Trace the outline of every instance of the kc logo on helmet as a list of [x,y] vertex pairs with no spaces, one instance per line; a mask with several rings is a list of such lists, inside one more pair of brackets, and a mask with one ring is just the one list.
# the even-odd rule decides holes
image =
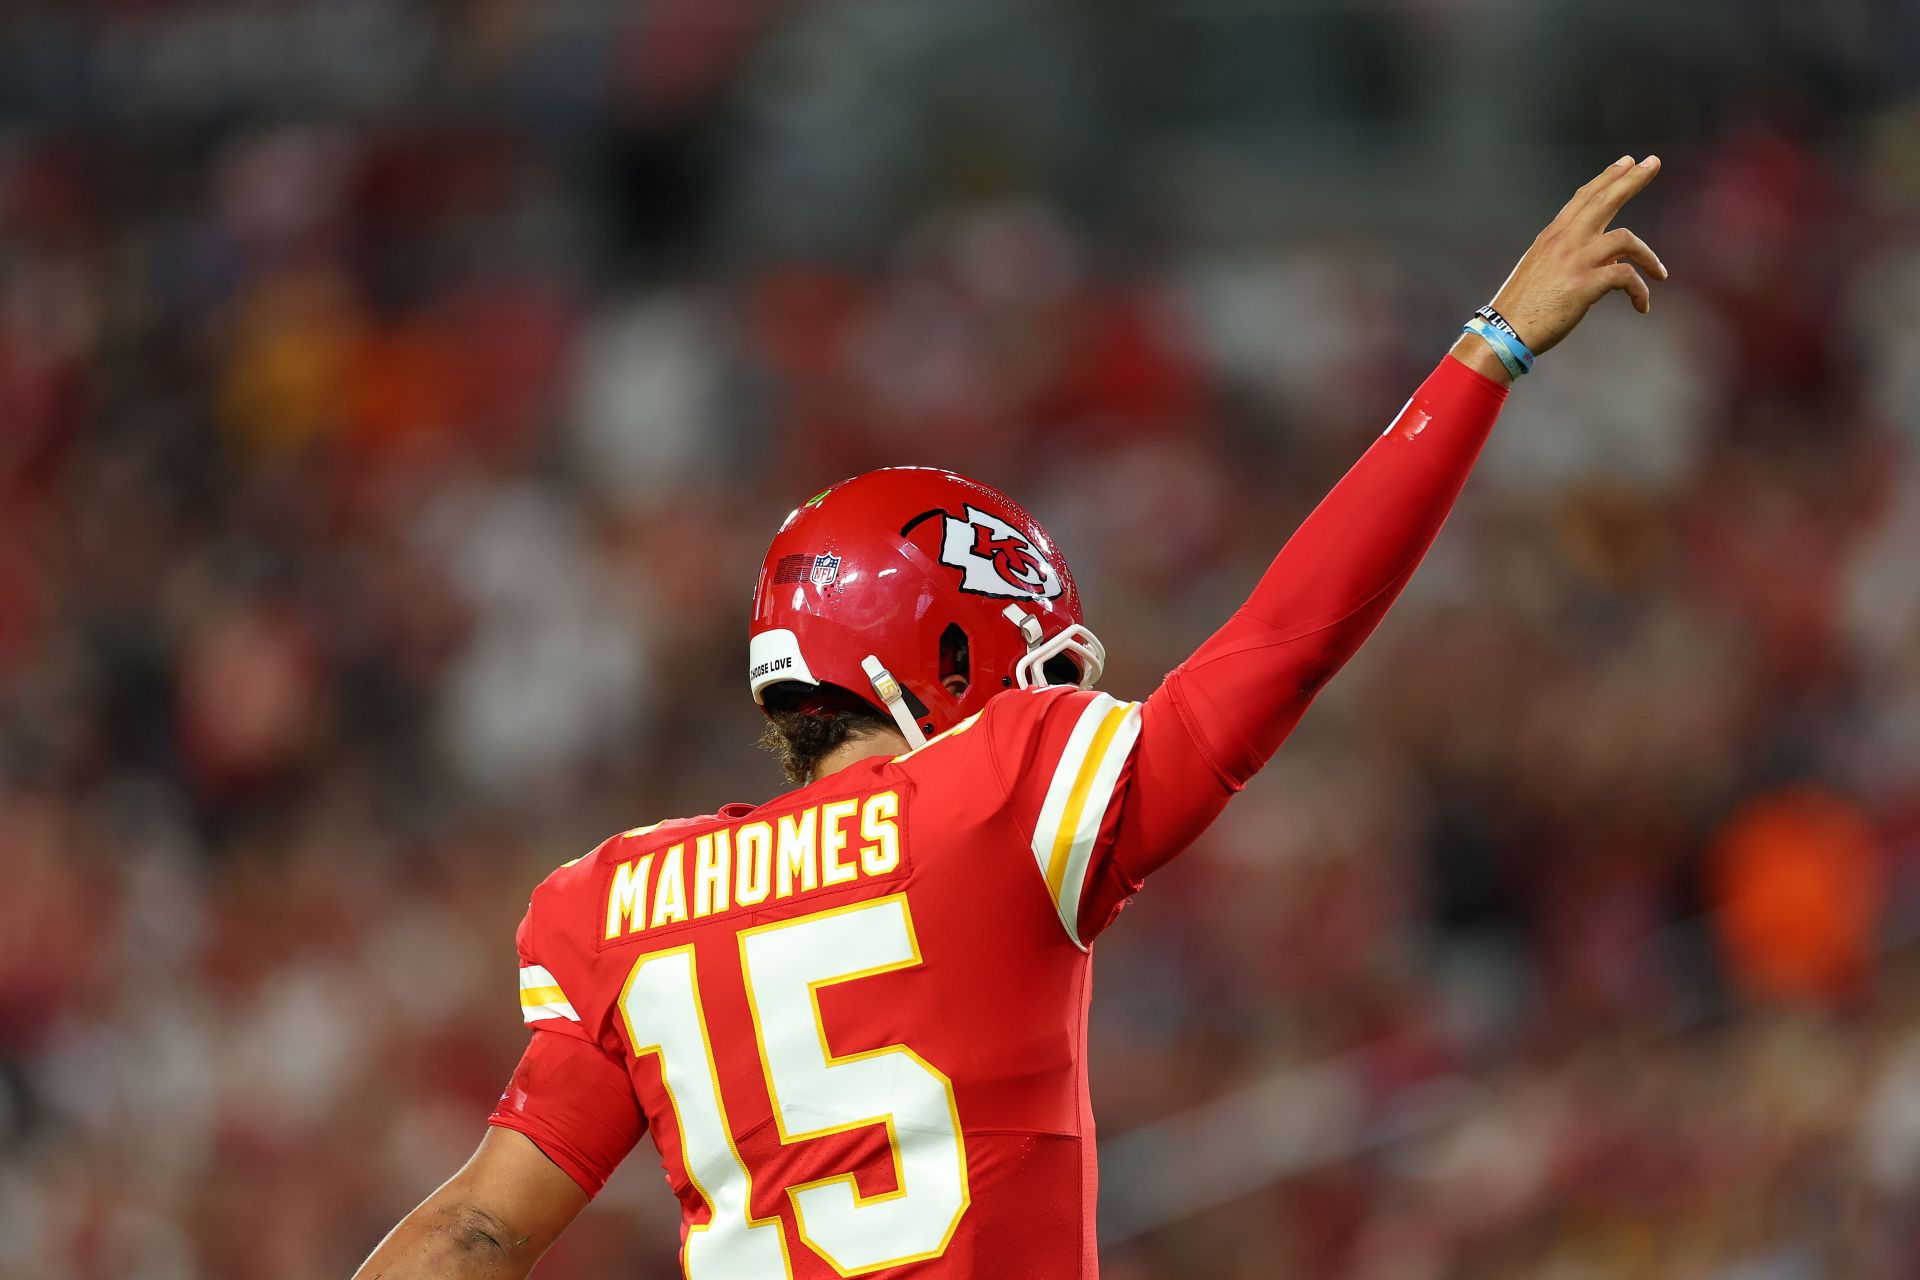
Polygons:
[[946,514],[940,560],[962,571],[962,589],[980,594],[1018,598],[1052,598],[1060,595],[1063,587],[1058,573],[1025,534],[993,515],[968,505],[963,518]]

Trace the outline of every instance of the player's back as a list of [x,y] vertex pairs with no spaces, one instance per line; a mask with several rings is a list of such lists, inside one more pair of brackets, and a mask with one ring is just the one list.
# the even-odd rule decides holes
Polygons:
[[1089,914],[1104,923],[1120,900],[1082,903],[1103,819],[1138,721],[1134,707],[1091,692],[1013,692],[915,754],[864,761],[769,803],[622,833],[542,885],[521,931],[523,1006],[537,1029],[582,1037],[623,1061],[683,1211],[684,1265],[692,1280],[899,1273],[931,1277],[1093,1276],[1094,1150],[1083,1063],[1090,958],[1075,936]]

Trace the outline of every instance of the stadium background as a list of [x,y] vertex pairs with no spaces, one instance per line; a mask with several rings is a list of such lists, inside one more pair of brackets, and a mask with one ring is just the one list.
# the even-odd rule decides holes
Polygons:
[[[614,829],[777,789],[744,688],[744,608],[758,556],[783,513],[826,482],[883,462],[947,464],[1009,488],[1042,515],[1071,557],[1114,660],[1107,687],[1138,696],[1232,607],[1286,533],[1374,434],[1572,186],[1622,152],[1663,154],[1667,174],[1629,216],[1675,269],[1647,322],[1613,298],[1521,388],[1457,515],[1405,600],[1267,773],[1102,942],[1093,1034],[1109,1278],[1868,1277],[1920,1272],[1920,270],[1920,11],[1908,2],[980,0],[68,4],[22,0],[0,22],[0,1274],[138,1280],[339,1277],[470,1148],[519,1048],[511,932],[533,882]],[[671,1275],[673,1209],[645,1147],[543,1265],[549,1278]]]

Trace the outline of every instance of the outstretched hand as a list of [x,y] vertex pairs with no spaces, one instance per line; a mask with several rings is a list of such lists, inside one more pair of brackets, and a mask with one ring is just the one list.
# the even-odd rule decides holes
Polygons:
[[1493,299],[1493,306],[1503,314],[1535,355],[1545,352],[1563,340],[1602,296],[1615,290],[1625,291],[1637,311],[1646,314],[1651,308],[1651,292],[1642,270],[1657,280],[1667,280],[1668,271],[1655,253],[1639,236],[1624,227],[1608,229],[1624,205],[1652,181],[1660,169],[1659,157],[1650,155],[1635,165],[1632,156],[1624,156],[1579,189],[1538,236]]

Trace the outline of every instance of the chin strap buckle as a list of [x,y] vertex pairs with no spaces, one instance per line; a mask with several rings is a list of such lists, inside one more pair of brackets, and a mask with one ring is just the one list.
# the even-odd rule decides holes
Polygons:
[[923,732],[906,705],[904,692],[896,680],[874,655],[869,655],[862,661],[862,669],[868,677],[874,691],[893,718],[910,749],[915,750],[925,746],[927,741]]
[[1003,611],[1003,616],[1016,625],[1021,632],[1029,650],[1039,645],[1043,634],[1040,622],[1015,604],[1009,604]]

